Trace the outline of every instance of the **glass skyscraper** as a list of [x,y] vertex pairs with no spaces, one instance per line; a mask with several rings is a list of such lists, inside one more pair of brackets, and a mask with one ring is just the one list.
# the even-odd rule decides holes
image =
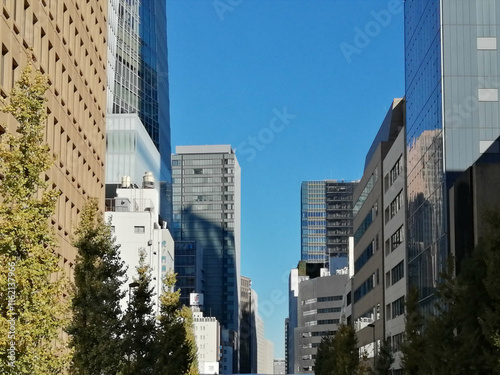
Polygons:
[[498,88],[500,80],[500,63],[497,46],[497,37],[500,33],[500,3],[492,0],[473,0],[467,1],[445,0],[406,0],[404,12],[405,32],[405,62],[407,158],[408,232],[408,273],[410,285],[418,288],[423,309],[428,312],[432,307],[432,297],[440,272],[445,269],[449,251],[448,191],[458,175],[479,159],[486,160],[498,159],[500,127]]
[[[119,114],[137,114],[153,143],[160,155],[160,166],[159,171],[151,171],[160,182],[161,198],[160,209],[162,217],[170,221],[171,215],[171,149],[169,107],[166,22],[166,5],[164,1],[117,0],[109,0],[109,20],[108,35],[109,39],[108,76],[109,83],[108,94],[108,113]],[[131,152],[130,148],[137,148],[137,143],[127,144],[121,149],[127,148],[126,152]],[[147,151],[138,150],[139,154],[146,154]]]
[[324,181],[304,181],[301,185],[301,260],[311,263],[321,263],[327,265],[332,272],[347,266],[348,246],[348,238],[352,235],[353,217],[352,194],[358,182],[341,182],[334,180],[326,180]]
[[[193,241],[197,252],[202,259],[201,283],[194,281],[191,285],[198,285],[196,292],[204,294],[204,302],[205,311],[216,317],[224,328],[239,333],[240,270],[240,214],[241,210],[240,183],[240,168],[235,154],[230,145],[215,145],[213,146],[176,146],[176,154],[172,156],[173,174],[173,222],[172,233],[175,241]],[[176,257],[176,269],[179,273],[179,277],[192,276],[194,271],[193,267],[181,268]],[[181,273],[187,270],[191,270],[189,276]]]

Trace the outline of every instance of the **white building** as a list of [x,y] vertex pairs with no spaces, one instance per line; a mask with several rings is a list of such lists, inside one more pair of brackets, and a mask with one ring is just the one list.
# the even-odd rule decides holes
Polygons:
[[219,374],[220,346],[220,342],[221,332],[219,323],[215,317],[204,317],[202,312],[198,306],[192,306],[194,331],[198,354],[198,368],[200,374]]
[[286,363],[285,359],[274,359],[274,370],[273,374],[281,374],[285,375],[286,373]]
[[126,307],[133,281],[137,273],[136,268],[139,263],[140,252],[144,251],[146,258],[146,263],[151,267],[152,275],[152,285],[155,289],[154,305],[157,312],[159,307],[159,298],[162,288],[162,281],[167,272],[174,269],[174,242],[168,229],[161,227],[158,221],[159,207],[159,193],[151,174],[145,173],[141,188],[131,183],[129,178],[123,177],[122,184],[116,191],[116,197],[106,199],[106,211],[105,216],[106,220],[111,219],[111,223],[117,242],[120,246],[120,255],[127,268],[127,281],[123,287],[127,295],[122,302],[122,309]]

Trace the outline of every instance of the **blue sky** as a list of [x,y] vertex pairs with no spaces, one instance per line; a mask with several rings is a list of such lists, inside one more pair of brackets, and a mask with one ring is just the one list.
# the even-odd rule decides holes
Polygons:
[[288,273],[300,261],[300,182],[306,180],[340,179],[357,180],[362,176],[365,155],[393,99],[404,95],[403,36],[402,0],[167,0],[169,67],[172,145],[229,144],[236,148],[242,171],[242,248],[241,273],[252,279],[252,286],[259,295],[260,314],[264,319],[266,337],[275,343],[275,358],[284,358],[284,321],[288,314]]

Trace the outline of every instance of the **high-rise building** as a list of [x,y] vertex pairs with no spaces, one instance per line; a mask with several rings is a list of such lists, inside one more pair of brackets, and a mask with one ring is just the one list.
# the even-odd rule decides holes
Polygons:
[[329,266],[331,272],[347,267],[348,245],[348,239],[352,234],[352,194],[358,182],[348,182],[332,180],[323,181],[304,181],[301,185],[301,259],[309,263],[321,263]]
[[202,266],[203,260],[203,256],[202,249],[197,248],[195,241],[175,241],[175,273],[177,274],[176,279],[176,288],[181,291],[180,302],[183,305],[190,306],[190,294],[202,290],[203,278]]
[[[354,194],[354,214],[353,257],[354,275],[352,281],[352,298],[351,315],[361,351],[373,358],[377,353],[380,342],[386,338],[386,322],[399,330],[400,326],[396,324],[404,313],[404,296],[400,296],[400,283],[389,290],[385,283],[386,271],[395,273],[394,285],[400,280],[393,269],[385,270],[385,265],[392,267],[394,262],[399,261],[396,265],[404,267],[398,263],[404,259],[404,218],[399,215],[390,221],[390,205],[394,199],[395,205],[400,204],[398,196],[404,183],[402,164],[403,159],[398,163],[403,154],[401,150],[404,138],[401,134],[404,128],[404,100],[395,98],[367,154],[363,176]],[[391,299],[387,300],[391,316],[386,315],[386,300],[384,299],[386,291]],[[400,142],[399,147],[393,148],[396,139]],[[385,198],[390,198],[391,202],[385,202]],[[384,166],[392,168],[385,171]],[[389,316],[393,321],[389,322]],[[397,181],[398,185],[393,184]]]
[[407,107],[406,115],[408,222],[408,270],[409,284],[418,288],[421,306],[425,314],[433,310],[433,293],[440,271],[445,269],[450,251],[449,240],[449,189],[460,174],[476,162],[481,156],[491,160],[499,158],[498,138],[500,134],[499,103],[498,88],[500,77],[497,60],[498,56],[498,33],[500,26],[499,4],[495,1],[474,0],[462,2],[447,0],[437,0],[424,2],[417,0],[407,0],[404,7],[405,37],[405,88]]
[[[175,241],[195,241],[197,249],[203,249],[203,278],[200,292],[205,295],[205,309],[218,319],[223,329],[230,330],[236,335],[235,339],[239,347],[240,283],[240,168],[234,152],[230,145],[214,145],[210,146],[176,146],[176,154],[172,156],[173,179],[173,236]],[[234,366],[239,366],[236,350]]]
[[[57,237],[62,266],[69,276],[77,251],[71,246],[71,237],[78,222],[79,215],[87,198],[96,197],[100,199],[102,210],[104,206],[105,115],[106,107],[106,59],[107,39],[106,30],[107,2],[103,0],[89,2],[84,0],[66,1],[20,1],[8,0],[1,3],[2,15],[0,21],[0,38],[2,50],[0,61],[0,102],[5,100],[28,60],[27,54],[32,54],[36,66],[49,77],[49,88],[46,93],[48,113],[45,132],[45,140],[56,159],[55,165],[44,175],[50,187],[61,192],[52,221]],[[15,132],[18,123],[9,115],[0,113],[0,135],[6,131]]]
[[[107,110],[109,114],[116,114],[110,120],[108,134],[107,163],[110,167],[110,172],[106,176],[106,184],[118,184],[120,176],[127,175],[135,178],[136,173],[143,173],[147,170],[135,170],[136,164],[130,161],[130,156],[140,156],[144,161],[138,165],[149,164],[148,169],[160,183],[160,214],[164,220],[171,221],[171,151],[168,82],[167,40],[166,35],[166,3],[159,1],[143,2],[136,0],[109,0],[109,21],[108,33],[110,44],[108,52],[108,103]],[[141,128],[145,129],[160,156],[158,160],[148,160],[150,150],[141,148],[141,144],[135,142],[137,132],[142,132]],[[123,113],[123,117],[117,115]]]
[[241,276],[241,292],[240,307],[241,313],[240,328],[240,373],[245,374],[253,373],[257,370],[252,369],[252,365],[255,361],[254,358],[256,355],[254,348],[252,346],[252,338],[256,333],[255,312],[253,308],[251,281],[248,277]]
[[[385,276],[384,282],[385,330],[385,338],[390,342],[394,355],[394,362],[391,367],[394,375],[401,374],[402,360],[401,345],[405,329],[405,322],[404,309],[407,290],[407,264],[405,235],[406,231],[406,179],[405,168],[406,162],[405,146],[406,148],[404,127],[400,132],[384,158],[382,167],[383,177],[383,245],[384,250],[383,265]],[[400,118],[404,118],[403,113],[400,112]]]

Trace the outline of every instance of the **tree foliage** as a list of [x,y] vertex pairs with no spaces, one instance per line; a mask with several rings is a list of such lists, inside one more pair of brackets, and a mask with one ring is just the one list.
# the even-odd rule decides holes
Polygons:
[[406,332],[406,342],[402,345],[404,370],[408,375],[421,374],[427,375],[450,374],[489,374],[500,373],[500,353],[497,340],[500,327],[500,289],[498,281],[500,277],[500,213],[491,211],[485,218],[485,224],[489,229],[479,245],[467,255],[461,264],[461,271],[455,278],[454,273],[454,260],[451,256],[447,273],[443,273],[436,291],[435,313],[423,318],[418,309],[418,294],[411,289],[407,299]]
[[336,367],[336,358],[334,348],[334,336],[323,336],[319,346],[318,345],[314,370],[316,375],[334,375],[334,371]]
[[0,206],[0,374],[18,374],[41,375],[61,373],[67,369],[71,354],[59,340],[63,327],[68,323],[69,301],[63,296],[69,293],[68,283],[59,265],[54,234],[48,220],[54,213],[59,193],[50,189],[42,175],[55,163],[42,137],[46,119],[45,92],[48,87],[46,77],[39,73],[30,62],[22,72],[9,97],[9,104],[1,110],[18,120],[17,134],[5,133],[0,141],[0,195],[2,200]]
[[176,276],[173,272],[169,272],[164,279],[164,290],[160,297],[160,313],[158,317],[159,324],[155,342],[155,374],[174,375],[198,375],[196,344],[194,338],[192,314],[190,309],[186,307],[180,307],[180,290],[173,291],[176,280]]
[[335,336],[331,337],[324,337],[318,349],[315,365],[315,375],[353,375],[357,373],[359,368],[359,352],[357,348],[357,338],[353,327],[349,325],[340,324]]
[[376,360],[375,373],[378,375],[388,375],[392,374],[391,366],[394,362],[394,354],[392,348],[388,339],[383,341],[378,354],[377,355]]
[[126,362],[124,367],[122,373],[126,375],[145,375],[154,374],[155,350],[155,339],[156,329],[153,303],[154,289],[151,285],[151,268],[146,263],[146,257],[145,252],[141,249],[139,264],[137,268],[137,275],[134,279],[134,285],[131,285],[130,298],[129,304],[124,319],[124,353]]
[[82,212],[80,224],[77,230],[74,245],[78,250],[78,255],[75,263],[74,276],[74,296],[72,301],[73,319],[68,331],[71,335],[71,345],[74,349],[72,368],[74,374],[88,375],[97,374],[103,375],[110,374],[116,374],[118,365],[123,362],[122,340],[121,336],[123,329],[120,301],[125,296],[121,289],[125,272],[123,262],[120,258],[119,249],[114,240],[109,223],[105,223],[102,215],[99,211],[97,199],[90,199],[86,204]]

